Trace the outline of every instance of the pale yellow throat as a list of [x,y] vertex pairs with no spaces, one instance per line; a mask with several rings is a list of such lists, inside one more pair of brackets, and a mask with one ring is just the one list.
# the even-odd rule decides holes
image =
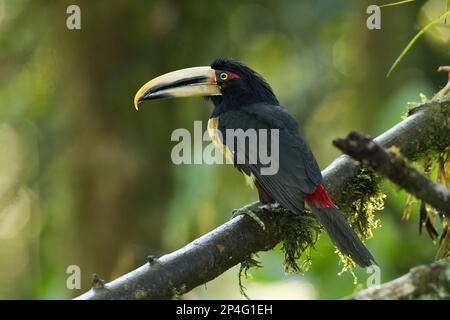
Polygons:
[[207,129],[208,129],[208,133],[215,147],[219,149],[230,161],[234,161],[233,160],[232,152],[229,149],[222,141],[220,136],[220,132],[218,128],[219,123],[219,119],[220,118],[216,117],[215,118],[211,118],[209,119]]
[[[219,149],[232,163],[233,161],[233,155],[229,148],[224,144],[219,133],[220,132],[218,128],[219,124],[219,117],[214,117],[216,118],[211,118],[209,119],[207,129],[208,129],[208,133],[215,147]],[[248,175],[243,172],[242,172],[246,181],[246,182],[249,186],[253,188],[254,186],[255,179],[253,175],[252,174]]]

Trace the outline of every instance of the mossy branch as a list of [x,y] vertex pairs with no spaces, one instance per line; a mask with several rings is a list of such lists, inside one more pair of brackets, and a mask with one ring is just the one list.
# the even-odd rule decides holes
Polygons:
[[[286,222],[286,215],[267,212],[261,212],[259,216],[266,226],[265,231],[254,221],[246,216],[238,216],[205,235],[195,240],[183,248],[171,253],[150,261],[137,269],[126,274],[100,288],[94,288],[78,297],[78,299],[166,299],[188,291],[215,278],[230,268],[245,260],[255,252],[272,249],[279,242],[285,240],[284,230],[283,226]],[[442,150],[449,145],[450,137],[449,119],[450,115],[450,98],[443,98],[421,104],[409,117],[375,139],[379,145],[388,148],[394,145],[401,149],[405,157],[414,159],[430,149]],[[350,158],[344,155],[339,157],[323,171],[325,187],[338,204],[345,202],[348,195],[345,191],[351,189],[350,183],[360,171],[360,167]]]
[[423,298],[450,299],[450,257],[428,265],[423,265],[412,268],[410,272],[396,279],[378,286],[371,287],[360,291],[346,299],[355,300],[399,300]]
[[413,167],[400,155],[393,151],[389,151],[378,144],[368,137],[357,132],[351,132],[345,139],[339,138],[334,140],[333,144],[342,151],[347,154],[376,171],[380,173],[410,193],[434,207],[448,217],[450,214],[450,191],[443,186],[429,179],[423,174]]

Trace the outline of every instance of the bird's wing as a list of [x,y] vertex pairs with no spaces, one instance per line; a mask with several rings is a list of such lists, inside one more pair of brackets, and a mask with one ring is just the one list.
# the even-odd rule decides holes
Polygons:
[[[225,113],[220,116],[218,129],[222,132],[223,142],[235,155],[240,152],[245,155],[246,163],[235,163],[237,168],[247,174],[251,174],[269,196],[295,213],[304,208],[304,195],[313,193],[322,180],[321,172],[309,147],[299,135],[297,122],[285,110],[278,106],[262,104],[258,104]],[[261,169],[268,166],[261,163],[258,158],[257,163],[247,163],[250,157],[248,145],[243,146],[235,142],[234,144],[227,138],[226,129],[240,129],[244,130],[253,129],[259,130],[268,129],[269,155],[273,157],[271,148],[270,129],[278,129],[279,154],[278,159],[278,171],[273,175],[263,175]]]

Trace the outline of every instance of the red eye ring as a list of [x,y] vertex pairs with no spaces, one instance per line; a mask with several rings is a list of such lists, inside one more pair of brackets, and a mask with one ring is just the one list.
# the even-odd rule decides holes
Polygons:
[[228,79],[232,80],[233,79],[240,78],[240,75],[232,72],[228,72],[228,77],[229,75]]
[[218,76],[218,77],[221,81],[225,81],[234,79],[241,78],[239,74],[228,71],[222,71]]

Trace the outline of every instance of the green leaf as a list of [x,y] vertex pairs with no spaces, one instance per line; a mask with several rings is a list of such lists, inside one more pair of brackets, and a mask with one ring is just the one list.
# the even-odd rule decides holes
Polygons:
[[420,30],[412,39],[407,45],[404,49],[400,55],[395,61],[389,70],[386,77],[389,77],[390,75],[397,66],[402,59],[418,39],[421,36],[430,28],[436,24],[442,19],[450,15],[450,10],[447,10],[446,12],[431,21]]
[[[384,7],[394,6],[406,3],[412,2],[415,0],[405,0],[397,2],[394,3],[390,3],[378,6],[381,8]],[[450,0],[446,0],[449,1],[450,3]]]

